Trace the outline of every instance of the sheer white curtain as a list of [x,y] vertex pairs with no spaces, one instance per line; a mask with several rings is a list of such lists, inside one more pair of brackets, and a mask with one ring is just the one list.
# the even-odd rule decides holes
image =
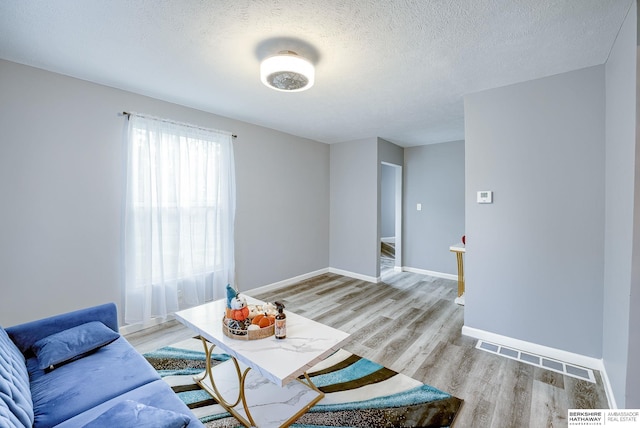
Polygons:
[[235,182],[232,136],[228,134],[131,114],[129,119],[128,132],[128,156],[125,225],[125,322],[130,323],[144,322],[156,317],[162,318],[175,311],[225,296],[225,284],[234,282],[234,246]]

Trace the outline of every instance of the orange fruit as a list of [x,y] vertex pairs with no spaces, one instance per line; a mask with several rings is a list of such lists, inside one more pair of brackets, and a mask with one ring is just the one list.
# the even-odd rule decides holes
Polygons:
[[268,327],[272,324],[271,323],[268,317],[263,316],[259,321],[259,327],[262,328]]

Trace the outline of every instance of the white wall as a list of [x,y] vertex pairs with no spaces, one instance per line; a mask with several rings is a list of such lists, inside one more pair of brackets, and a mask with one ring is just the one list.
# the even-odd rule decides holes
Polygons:
[[[598,66],[465,96],[466,249],[465,268],[466,291],[465,326],[589,357],[600,358],[602,353],[604,247],[605,107],[604,66]],[[489,190],[494,192],[494,204],[482,205],[476,203],[476,191]]]
[[121,251],[121,220],[125,174],[124,135],[126,120],[119,112],[136,111],[238,133],[235,145],[237,184],[236,263],[239,288],[245,290],[327,268],[329,261],[329,147],[324,144],[154,99],[5,61],[0,61],[0,194],[2,201],[0,212],[0,324],[6,326],[111,300],[121,305],[122,274]]

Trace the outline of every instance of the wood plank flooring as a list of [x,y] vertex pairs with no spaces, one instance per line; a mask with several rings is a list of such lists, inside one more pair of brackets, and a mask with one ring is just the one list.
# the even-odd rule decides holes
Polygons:
[[[382,283],[374,284],[334,274],[325,274],[288,286],[260,294],[246,293],[257,298],[268,301],[285,301],[286,309],[350,333],[351,337],[344,348],[461,398],[465,401],[454,424],[455,428],[495,427],[530,428],[567,427],[567,408],[608,408],[600,373],[596,372],[596,385],[475,349],[476,340],[461,335],[464,308],[453,303],[457,288],[457,282],[406,272],[394,272],[383,261]],[[191,332],[174,321],[153,329],[128,335],[127,339],[142,353],[179,341],[190,336]]]

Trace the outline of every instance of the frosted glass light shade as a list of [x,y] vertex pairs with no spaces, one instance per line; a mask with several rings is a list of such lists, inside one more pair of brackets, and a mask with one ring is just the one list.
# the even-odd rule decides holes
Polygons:
[[296,92],[306,90],[313,86],[315,77],[314,67],[311,62],[291,51],[286,51],[265,59],[261,64],[260,71],[261,81],[267,86],[276,90],[290,92]]

